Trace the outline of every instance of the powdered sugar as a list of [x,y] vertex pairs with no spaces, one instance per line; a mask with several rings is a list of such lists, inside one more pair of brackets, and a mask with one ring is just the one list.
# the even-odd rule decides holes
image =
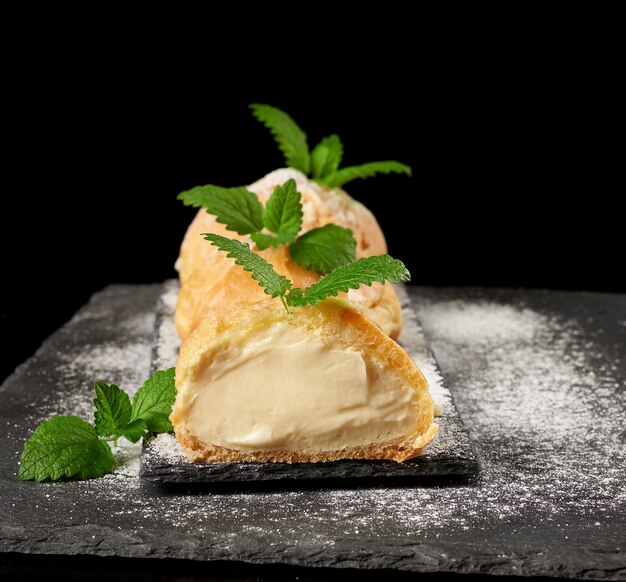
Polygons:
[[[565,485],[562,491],[553,491],[551,511],[558,511],[558,499],[572,494],[572,484],[565,478],[577,476],[575,488],[608,493],[623,473],[623,467],[605,461],[619,452],[611,435],[604,435],[598,429],[598,416],[614,415],[614,381],[599,388],[597,380],[585,367],[588,350],[577,345],[581,332],[573,322],[563,324],[525,307],[491,303],[453,300],[420,305],[419,317],[448,373],[462,377],[462,388],[456,393],[459,405],[468,417],[480,416],[480,440],[515,436],[519,447],[517,462],[536,468],[543,467],[544,472],[531,478],[518,468],[516,480],[511,480],[508,451],[503,457],[494,445],[481,452],[484,463],[483,480],[488,484],[471,504],[483,513],[489,505],[499,512],[507,511],[500,503],[503,496],[526,485],[522,501],[536,488],[554,480],[554,471],[561,471],[559,478]],[[392,488],[374,493],[333,492],[327,501],[338,511],[343,500],[361,497],[359,502],[372,505],[372,523],[381,521],[379,510],[384,506],[390,515],[425,525],[433,520],[442,524],[451,519],[460,523],[466,519],[455,511],[454,495],[427,512],[429,519],[415,517],[403,498],[394,504],[395,494]],[[405,331],[401,339],[428,379],[433,394],[445,413],[452,404],[414,316],[405,308]],[[126,346],[118,352],[107,347],[74,359],[70,369],[74,372],[82,364],[92,376],[95,370],[116,367],[120,357],[125,357],[126,364],[135,362],[141,349]],[[161,320],[158,350],[161,368],[168,365],[163,359],[175,353],[178,340],[171,332],[171,319]],[[181,455],[177,442],[171,436],[161,436],[157,441],[162,454],[178,460]],[[136,447],[122,449],[122,457],[129,451],[135,459],[124,464],[136,476]],[[64,401],[63,413],[72,405],[80,412],[85,401],[78,394],[73,401]],[[162,299],[171,310],[175,288],[169,287]],[[173,511],[181,524],[191,517],[188,511]],[[423,497],[420,489],[411,492],[416,502]],[[600,477],[597,473],[597,464],[608,465]],[[405,291],[399,290],[404,303],[408,301]],[[548,508],[548,495],[543,498],[544,509]],[[580,457],[580,450],[586,450],[584,463]],[[438,438],[454,437],[443,432]],[[588,449],[593,434],[594,449]],[[362,520],[361,527],[366,528],[368,520]]]
[[[381,546],[402,539],[395,547],[400,557],[403,546],[411,555],[432,542],[452,548],[462,540],[466,547],[515,543],[534,554],[568,552],[574,555],[582,546],[592,551],[595,538],[626,515],[626,452],[623,444],[626,410],[623,364],[614,353],[623,353],[623,346],[611,353],[596,326],[583,327],[573,313],[564,319],[556,302],[545,306],[541,295],[525,294],[535,301],[521,303],[513,292],[501,295],[502,301],[487,300],[489,293],[410,289],[413,305],[443,369],[446,381],[453,389],[456,403],[472,435],[484,469],[478,479],[452,486],[374,486],[356,489],[317,489],[298,491],[181,494],[142,492],[136,474],[138,449],[123,449],[124,468],[108,478],[77,483],[44,485],[33,491],[71,497],[78,512],[95,498],[103,500],[96,520],[111,527],[143,529],[175,531],[192,538],[213,558],[247,559],[243,547],[286,547],[286,557],[326,552],[330,564],[339,548],[359,548],[364,540],[380,540]],[[138,350],[150,348],[136,338],[117,353],[85,347],[83,356],[66,363],[72,374],[80,375],[78,363],[90,372],[105,368],[103,357],[109,362],[128,354],[125,366],[117,365],[119,373],[139,364]],[[87,392],[56,403],[48,412],[80,412],[93,396]],[[420,362],[436,397],[438,380],[426,363]],[[149,364],[148,355],[135,372],[145,378]],[[564,563],[556,561],[553,572],[567,572]],[[405,332],[412,335],[414,322],[407,318]],[[125,382],[108,374],[110,381]],[[262,550],[254,559],[264,559]]]
[[[515,491],[522,503],[526,499],[535,502],[540,491],[543,509],[555,514],[562,510],[562,500],[574,498],[579,505],[600,499],[612,504],[624,502],[624,490],[615,486],[624,481],[625,451],[616,440],[613,427],[623,425],[626,420],[617,379],[611,376],[611,362],[605,361],[590,368],[590,358],[602,359],[602,355],[592,342],[584,342],[582,331],[575,321],[563,321],[526,308],[481,301],[435,301],[419,309],[420,318],[445,369],[458,379],[457,404],[479,437],[484,465],[484,493],[493,495],[494,500]],[[517,455],[502,446],[503,440],[516,443]]]
[[166,369],[175,365],[178,356],[178,352],[180,345],[180,340],[173,322],[174,314],[178,295],[179,287],[178,281],[174,280],[169,280],[164,283],[163,290],[157,310],[157,322],[155,346],[153,353],[153,370]]
[[[442,306],[437,307],[442,316],[437,319],[437,333],[442,336],[453,337],[455,342],[470,343],[474,345],[493,344],[497,345],[511,341],[531,341],[538,330],[537,314],[527,308],[518,308],[508,305],[484,302],[474,303],[456,300],[445,303],[445,315]],[[431,318],[437,317],[437,313],[430,313]]]
[[428,346],[424,333],[417,319],[417,315],[405,287],[399,284],[396,288],[402,306],[403,320],[403,327],[399,342],[411,356],[428,382],[429,390],[435,404],[437,416],[445,416],[455,412],[450,393],[445,387],[439,368],[431,350]]
[[175,464],[180,462],[187,461],[179,444],[174,435],[170,434],[159,434],[151,444],[151,448],[158,456],[160,463],[169,464]]

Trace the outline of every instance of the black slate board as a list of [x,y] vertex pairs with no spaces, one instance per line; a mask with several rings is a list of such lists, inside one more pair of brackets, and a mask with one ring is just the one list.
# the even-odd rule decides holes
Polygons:
[[386,568],[426,572],[457,572],[618,580],[626,578],[626,432],[626,296],[582,293],[414,288],[408,289],[481,460],[481,473],[465,482],[447,485],[437,481],[418,486],[372,483],[348,489],[323,486],[296,491],[262,490],[227,492],[177,491],[143,485],[138,475],[139,450],[125,449],[117,474],[96,481],[40,485],[15,479],[22,443],[41,420],[54,413],[79,413],[88,419],[93,396],[88,381],[96,376],[136,389],[149,372],[154,339],[154,313],[162,288],[158,286],[113,286],[100,293],[0,387],[0,552],[237,561],[323,567]]
[[[439,434],[421,457],[401,463],[382,461],[348,460],[324,463],[189,463],[172,435],[161,435],[145,444],[141,464],[141,478],[154,483],[238,483],[250,481],[285,481],[285,488],[288,481],[316,479],[372,479],[444,476],[468,476],[478,472],[479,465],[470,444],[469,437],[431,351],[427,345],[423,332],[417,321],[406,290],[400,286],[398,290],[403,310],[404,327],[400,342],[419,365],[426,376],[436,403],[441,407],[441,414],[436,420],[440,427]],[[156,312],[155,345],[153,352],[153,369],[165,369],[174,364],[179,343],[173,325],[174,298],[178,290],[176,280],[164,283],[164,292]]]

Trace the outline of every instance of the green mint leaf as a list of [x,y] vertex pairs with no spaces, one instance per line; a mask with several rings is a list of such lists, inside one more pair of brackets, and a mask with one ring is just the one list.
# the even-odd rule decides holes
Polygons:
[[94,386],[97,397],[93,400],[96,410],[94,417],[96,433],[102,437],[124,437],[134,443],[143,437],[147,429],[147,422],[143,419],[138,419],[131,421],[132,413],[130,398],[125,392],[115,385],[108,385],[102,382],[95,382]]
[[123,426],[129,423],[131,419],[131,405],[129,396],[122,390],[114,384],[109,385],[103,382],[94,382],[94,386],[96,393],[96,397],[93,402],[96,408],[94,416],[95,426],[96,433],[100,436],[105,437],[118,434],[118,429]]
[[257,196],[243,187],[227,188],[211,185],[206,185],[193,188],[178,195],[178,199],[188,206],[205,208],[209,213],[215,215],[217,222],[225,224],[227,229],[242,234],[248,234],[262,230],[263,226],[263,208]]
[[221,251],[228,253],[226,257],[235,259],[236,264],[242,266],[244,270],[251,273],[253,279],[259,282],[259,285],[265,288],[264,292],[273,297],[283,297],[288,290],[292,287],[292,283],[285,277],[276,273],[271,264],[259,255],[252,251],[247,244],[215,234],[207,233],[203,236]]
[[291,243],[293,240],[293,236],[271,235],[260,233],[254,233],[250,235],[259,250],[263,250],[269,247],[276,247]]
[[300,128],[288,114],[277,108],[268,105],[260,104],[251,104],[250,107],[255,118],[268,128],[274,137],[282,153],[284,154],[287,165],[302,172],[307,176],[310,170],[310,157],[306,134]]
[[277,234],[288,242],[292,242],[300,230],[302,223],[303,214],[301,200],[301,195],[297,190],[295,179],[290,179],[282,185],[276,187],[267,202],[263,214],[263,221],[265,228]]
[[336,134],[332,134],[321,141],[314,149],[311,155],[311,162],[313,175],[313,179],[322,181],[327,176],[337,171],[341,162],[343,155],[343,146],[341,140]]
[[153,413],[150,417],[149,423],[140,418],[141,422],[145,422],[149,432],[158,434],[163,433],[169,433],[173,432],[173,426],[169,418],[169,413],[166,414],[162,413]]
[[53,481],[77,477],[83,479],[98,477],[111,472],[114,466],[114,458],[108,443],[99,440],[95,429],[87,422],[76,416],[58,416],[42,422],[25,444],[21,457],[18,477],[22,480]]
[[132,420],[143,419],[146,423],[147,429],[151,432],[159,433],[164,432],[172,432],[173,428],[169,418],[172,406],[176,397],[175,374],[175,367],[167,370],[158,371],[142,385],[135,395],[132,406]]
[[[134,443],[138,442],[145,434],[148,429],[148,424],[146,420],[142,419],[137,419],[125,425],[117,428],[113,436],[118,437],[124,437],[131,442]],[[168,431],[159,431],[153,430],[150,432],[170,432]]]
[[356,258],[356,241],[351,230],[332,224],[328,224],[320,228],[317,228],[307,232],[290,245],[290,254],[296,264],[301,265],[318,273],[327,273],[341,266],[354,262]]
[[392,173],[403,173],[409,176],[413,175],[410,167],[404,164],[394,161],[382,161],[380,162],[372,162],[357,166],[346,167],[327,175],[320,181],[332,188],[336,187],[340,187],[353,180],[359,178],[363,179],[371,177],[379,173],[387,174]]
[[329,296],[336,296],[341,292],[346,292],[350,289],[356,289],[363,284],[370,286],[374,282],[383,283],[388,280],[393,283],[410,280],[410,274],[402,262],[387,255],[380,255],[360,259],[355,262],[341,267],[328,274],[306,289],[292,289],[286,300],[289,306],[303,306],[309,304],[314,306]]

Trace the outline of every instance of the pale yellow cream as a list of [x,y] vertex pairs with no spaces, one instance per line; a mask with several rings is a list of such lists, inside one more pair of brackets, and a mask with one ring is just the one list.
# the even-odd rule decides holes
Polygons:
[[330,451],[355,446],[393,441],[414,431],[418,420],[418,407],[415,391],[394,374],[373,362],[364,360],[361,353],[286,322],[281,322],[256,332],[254,341],[249,337],[240,345],[231,345],[200,370],[191,381],[187,422],[190,432],[206,443],[243,451],[275,450]]

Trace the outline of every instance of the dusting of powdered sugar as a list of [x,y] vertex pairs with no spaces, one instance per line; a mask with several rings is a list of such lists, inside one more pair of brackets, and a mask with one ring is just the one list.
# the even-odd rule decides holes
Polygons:
[[[458,386],[456,401],[463,416],[476,434],[484,466],[482,502],[515,494],[520,501],[514,509],[521,512],[527,504],[540,504],[548,519],[562,511],[565,500],[572,500],[580,506],[617,506],[625,501],[624,487],[626,451],[614,432],[615,426],[626,426],[623,384],[612,376],[612,362],[603,360],[602,352],[586,339],[576,321],[563,321],[521,306],[491,302],[454,300],[422,304],[419,310],[419,318],[431,340],[439,360]],[[517,454],[511,455],[511,444]]]
[[[617,382],[607,361],[599,374],[589,371],[589,357],[597,357],[575,321],[562,321],[521,305],[469,300],[438,301],[422,300],[416,312],[451,382],[456,386],[455,399],[474,437],[483,469],[475,483],[453,487],[413,488],[379,487],[351,490],[294,491],[277,493],[214,495],[207,504],[192,496],[176,497],[149,509],[137,507],[145,515],[162,515],[178,528],[192,526],[209,531],[219,523],[222,530],[260,536],[285,543],[295,543],[305,535],[314,536],[322,546],[340,537],[390,535],[435,535],[444,528],[486,532],[501,524],[521,520],[526,528],[540,529],[545,522],[562,531],[567,539],[567,512],[573,510],[598,517],[588,520],[589,533],[602,526],[602,513],[623,505],[626,456],[610,427],[623,425],[624,406],[615,406]],[[405,331],[401,340],[424,371],[444,411],[447,403],[439,372],[422,357],[426,345],[420,347],[417,320],[405,308]],[[163,453],[175,461],[180,453],[172,437],[162,437]]]
[[179,444],[174,435],[170,434],[158,434],[150,445],[152,449],[158,457],[158,462],[162,464],[174,464],[185,461],[185,456]]
[[[474,480],[452,486],[371,486],[354,489],[320,488],[295,491],[260,491],[183,494],[144,492],[138,482],[138,447],[120,451],[121,465],[113,476],[84,482],[42,485],[61,495],[68,490],[78,510],[82,499],[103,498],[98,519],[109,526],[150,530],[168,529],[209,541],[212,559],[241,559],[242,539],[264,545],[306,546],[312,552],[330,552],[340,542],[358,547],[363,539],[402,540],[416,545],[463,531],[478,544],[507,535],[532,540],[535,533],[547,531],[564,548],[572,536],[590,538],[604,526],[604,516],[625,506],[626,452],[615,427],[625,427],[624,385],[611,362],[575,320],[563,320],[551,311],[540,312],[512,300],[501,303],[470,298],[446,300],[435,292],[413,293],[412,304],[454,394],[455,402],[472,434],[483,472]],[[123,378],[148,377],[150,347],[138,339],[114,352],[111,345],[84,351],[83,357],[63,362],[69,373],[80,375],[80,370],[103,371],[112,364]],[[446,399],[436,367],[432,369],[410,337],[418,336],[416,320],[405,315],[405,332],[401,340],[418,362],[430,382],[433,395],[445,411]],[[86,393],[55,404],[57,411],[82,413],[93,395]],[[174,439],[162,436],[164,454],[176,459],[180,453]],[[175,350],[172,336],[159,348],[163,356]],[[569,517],[579,516],[575,531]]]
[[398,341],[412,357],[428,382],[429,390],[434,402],[437,416],[446,416],[455,412],[450,393],[445,387],[442,375],[436,360],[431,350],[428,346],[423,330],[418,321],[416,312],[412,305],[405,287],[399,284],[396,288],[402,308],[403,324],[402,332]]
[[[446,313],[437,319],[437,334],[443,336],[454,337],[456,343],[469,343],[475,346],[502,344],[510,341],[517,342],[531,342],[540,327],[537,314],[530,309],[522,308],[516,308],[510,305],[500,305],[493,303],[471,304],[461,301],[451,301],[445,305]],[[426,315],[431,319],[436,317],[440,311]]]
[[155,370],[164,369],[175,366],[180,345],[180,340],[173,322],[174,315],[179,289],[179,284],[177,280],[168,280],[164,284],[160,302],[157,308],[157,323],[155,345],[153,356],[153,367]]
[[41,412],[50,415],[76,415],[88,421],[92,421],[94,409],[93,401],[95,397],[93,384],[96,380],[119,385],[132,397],[137,390],[148,377],[148,368],[146,368],[146,357],[152,347],[143,342],[118,345],[101,345],[91,346],[87,344],[81,347],[77,353],[60,352],[58,355],[59,361],[57,372],[68,382],[78,387],[59,399],[57,394],[51,392],[44,400]]

